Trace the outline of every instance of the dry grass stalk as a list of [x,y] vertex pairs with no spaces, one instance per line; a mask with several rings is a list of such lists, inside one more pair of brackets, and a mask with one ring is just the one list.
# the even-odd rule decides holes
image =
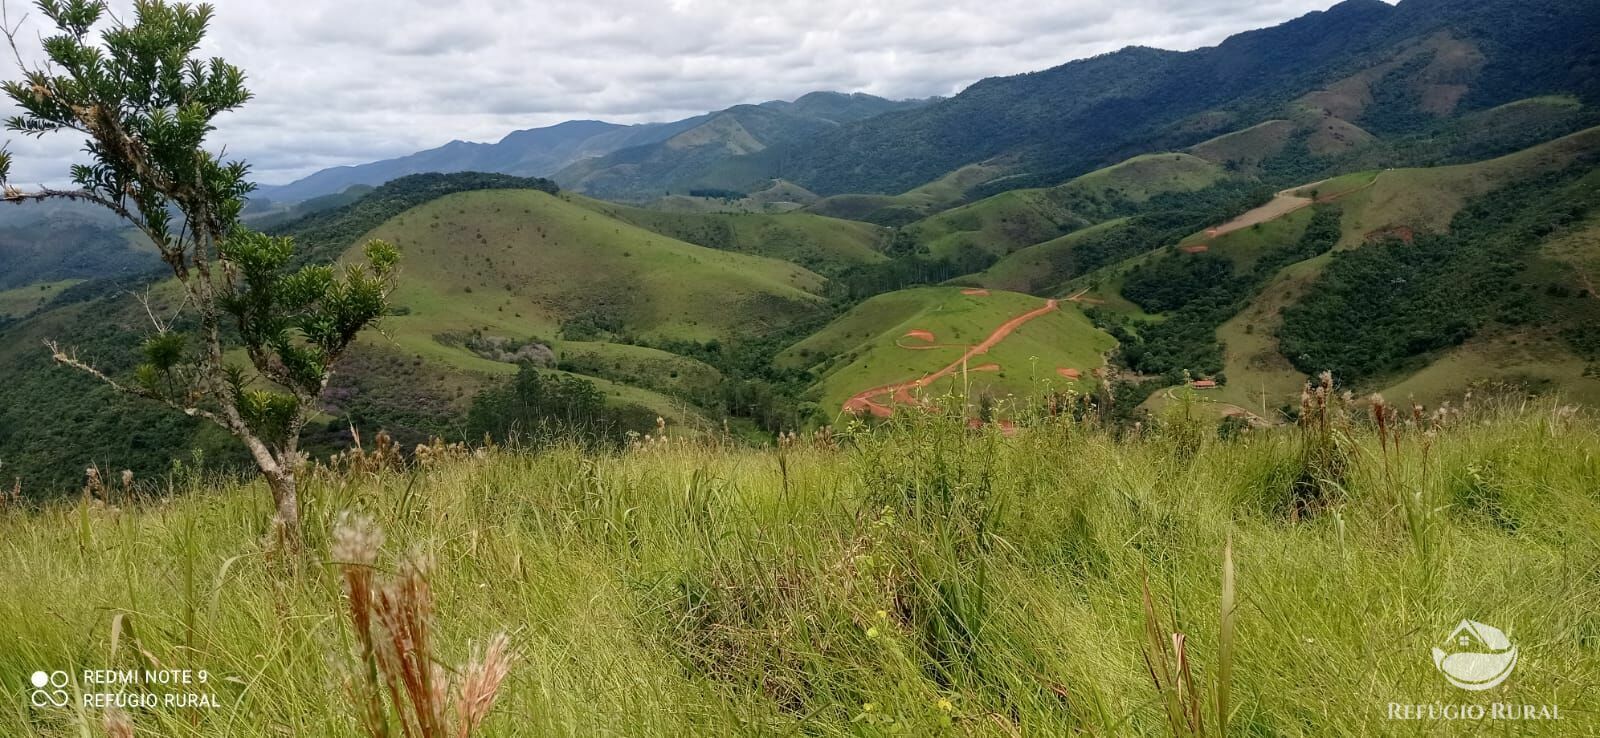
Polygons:
[[1195,688],[1186,646],[1186,635],[1173,631],[1169,636],[1156,611],[1146,575],[1142,583],[1145,635],[1145,659],[1148,673],[1162,701],[1166,720],[1173,735],[1186,738],[1203,735],[1200,696]]
[[131,719],[125,711],[115,707],[108,707],[103,718],[103,727],[108,738],[134,738],[134,729]]
[[1229,714],[1236,615],[1236,587],[1231,534],[1227,540],[1223,551],[1218,648],[1217,683],[1216,687],[1218,735],[1226,735]]
[[499,694],[514,658],[505,634],[496,635],[482,654],[475,653],[455,681],[434,655],[434,603],[427,577],[431,561],[417,554],[404,558],[395,574],[379,578],[374,567],[385,538],[370,518],[343,514],[334,530],[331,554],[341,568],[352,628],[356,634],[358,674],[346,679],[346,690],[356,705],[363,730],[372,737],[391,736],[390,725],[398,723],[405,738],[467,738],[482,725]]

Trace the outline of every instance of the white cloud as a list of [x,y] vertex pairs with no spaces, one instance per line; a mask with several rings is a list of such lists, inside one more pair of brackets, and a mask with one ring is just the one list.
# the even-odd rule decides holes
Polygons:
[[[277,184],[321,168],[400,155],[456,139],[495,140],[512,130],[586,117],[625,123],[679,118],[739,103],[791,98],[815,90],[861,91],[895,98],[953,94],[979,78],[1033,71],[1133,44],[1183,50],[1216,43],[1231,33],[1274,24],[1326,6],[1331,0],[775,0],[759,3],[728,0],[466,0],[445,4],[415,0],[219,0],[206,54],[219,54],[246,70],[255,98],[244,109],[221,119],[212,141],[253,162],[257,180]],[[41,141],[10,136],[17,182],[60,182],[78,144],[65,138]],[[6,77],[16,76],[10,63],[0,63]],[[34,12],[32,31],[43,31]]]

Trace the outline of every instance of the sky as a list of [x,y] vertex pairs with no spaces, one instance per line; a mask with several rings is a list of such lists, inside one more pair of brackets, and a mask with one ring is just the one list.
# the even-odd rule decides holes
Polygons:
[[[1034,71],[1132,45],[1184,50],[1215,44],[1233,33],[1279,23],[1332,4],[1333,0],[704,0],[455,0],[214,0],[216,16],[203,51],[243,68],[255,97],[243,109],[219,117],[211,146],[250,161],[256,181],[277,185],[326,167],[398,156],[455,140],[494,141],[512,131],[582,118],[627,123],[673,120],[737,104],[794,98],[814,90],[862,92],[893,98],[948,96],[985,77]],[[60,133],[41,141],[0,132],[15,157],[12,182],[61,184],[82,143]],[[35,11],[23,23],[23,58],[39,60],[36,39],[47,30]],[[13,25],[31,3],[7,0]],[[0,62],[3,78],[15,78],[15,61]],[[118,12],[131,6],[131,0],[111,0]]]

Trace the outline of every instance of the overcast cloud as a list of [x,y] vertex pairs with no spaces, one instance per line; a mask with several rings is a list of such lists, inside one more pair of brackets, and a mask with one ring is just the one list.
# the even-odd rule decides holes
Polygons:
[[[749,2],[733,0],[470,0],[442,3],[417,0],[216,0],[216,20],[205,50],[244,68],[255,97],[245,108],[222,119],[212,143],[252,162],[257,180],[276,185],[325,167],[397,156],[458,139],[493,142],[510,131],[588,117],[622,123],[671,120],[735,104],[796,97],[813,90],[859,91],[894,98],[950,95],[983,77],[1035,71],[1133,44],[1183,50],[1215,44],[1232,33],[1277,23],[1332,4],[1333,0],[827,0]],[[61,136],[39,141],[5,134],[17,159],[12,178],[20,183],[59,182],[79,143]],[[27,27],[29,38],[43,30],[36,12]],[[16,76],[11,63],[0,64],[7,79]],[[10,0],[14,21],[22,5]]]

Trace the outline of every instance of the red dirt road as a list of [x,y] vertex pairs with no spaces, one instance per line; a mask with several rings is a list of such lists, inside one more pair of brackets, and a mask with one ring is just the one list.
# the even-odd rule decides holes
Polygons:
[[980,343],[972,346],[959,358],[944,368],[915,380],[887,385],[870,389],[854,395],[845,402],[842,409],[846,412],[854,413],[869,412],[874,416],[885,417],[892,415],[892,408],[875,401],[876,397],[887,395],[891,402],[904,402],[911,399],[911,390],[922,388],[957,371],[975,356],[983,354],[1026,323],[1036,318],[1058,309],[1058,300],[1050,299],[1044,306],[1013,317],[998,327]]

